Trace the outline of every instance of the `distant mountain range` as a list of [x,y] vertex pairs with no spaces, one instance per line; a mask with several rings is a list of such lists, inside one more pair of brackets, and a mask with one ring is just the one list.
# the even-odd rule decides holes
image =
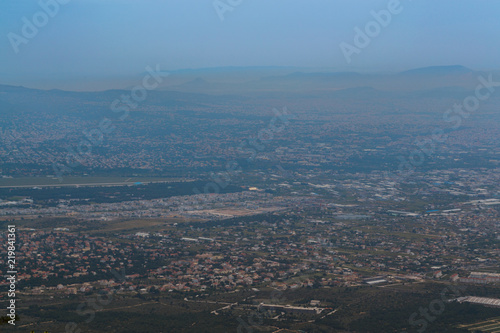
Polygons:
[[[292,68],[283,69],[281,74],[265,75],[278,70],[274,68],[266,70],[262,68],[257,69],[258,75],[247,68],[238,70],[232,69],[229,76],[221,74],[228,73],[227,68],[219,72],[213,68],[210,72],[206,70],[199,71],[191,70],[188,76],[182,83],[173,84],[167,79],[160,89],[211,94],[241,94],[259,92],[273,92],[282,91],[297,92],[334,91],[342,89],[361,87],[370,87],[381,90],[396,91],[412,91],[425,90],[446,87],[459,87],[467,89],[473,88],[477,83],[477,78],[481,73],[459,65],[452,66],[436,66],[414,69],[393,74],[365,74],[354,72],[319,72],[291,71]],[[171,73],[177,82],[184,76],[186,72]]]
[[[453,66],[437,66],[414,69],[393,74],[366,74],[354,72],[316,72],[298,71],[294,68],[282,67],[244,67],[182,70],[169,73],[159,87],[153,91],[148,92],[148,101],[155,103],[211,103],[217,95],[223,95],[230,99],[232,95],[239,98],[246,95],[254,97],[260,94],[283,94],[318,95],[347,96],[351,97],[396,92],[400,92],[439,95],[462,94],[475,88],[478,82],[478,76],[488,74],[457,65]],[[20,86],[0,85],[0,107],[5,111],[12,110],[15,103],[17,109],[24,104],[38,103],[40,109],[44,109],[43,105],[51,105],[52,112],[54,107],[53,100],[56,96],[62,110],[78,105],[84,105],[90,99],[97,102],[109,103],[123,94],[130,93],[131,86],[125,89],[117,89],[95,92],[75,92],[59,90],[40,90],[27,88]]]
[[399,73],[400,76],[427,75],[437,76],[444,75],[448,75],[465,74],[470,73],[474,71],[466,67],[459,65],[454,65],[452,66],[432,66],[428,67],[420,68],[404,71]]

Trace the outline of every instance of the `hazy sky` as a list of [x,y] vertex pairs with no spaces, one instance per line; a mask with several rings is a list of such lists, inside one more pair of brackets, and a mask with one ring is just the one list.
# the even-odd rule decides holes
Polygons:
[[[43,14],[40,3],[50,3],[56,0],[1,0],[0,8],[0,84],[49,85],[56,81],[143,73],[145,66],[159,64],[164,70],[225,66],[291,66],[329,68],[333,70],[374,71],[395,71],[424,66],[459,64],[476,69],[500,69],[500,0],[400,0],[399,13],[391,15],[391,22],[374,34],[368,46],[358,49],[359,54],[353,54],[348,64],[339,46],[342,41],[354,46],[355,26],[364,30],[367,23],[374,20],[370,12],[385,9],[392,0],[222,0],[218,3],[233,3],[232,10],[224,12],[222,21],[215,9],[213,0],[58,0],[68,4],[61,4],[52,17]],[[26,21],[40,24],[37,33],[22,28]]]

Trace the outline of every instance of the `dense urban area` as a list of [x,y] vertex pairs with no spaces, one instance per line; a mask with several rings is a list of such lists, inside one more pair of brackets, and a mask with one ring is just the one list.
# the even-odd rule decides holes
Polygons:
[[[467,87],[446,87],[409,91],[362,87],[294,92],[267,89],[221,95],[192,89],[210,84],[199,79],[178,88],[150,92],[147,99],[127,112],[109,107],[113,100],[128,92],[118,90],[84,93],[0,86],[0,128],[0,219],[2,243],[9,244],[7,229],[15,225],[16,313],[16,332],[233,332],[500,332],[500,155],[498,119],[499,94],[491,94],[473,114],[455,106],[472,93]],[[312,87],[324,81],[324,75],[298,73],[262,79],[274,86],[307,82]],[[7,247],[1,247],[0,276],[10,275]],[[10,280],[0,281],[0,303],[7,308]],[[485,76],[461,67],[451,67],[447,75]],[[415,73],[398,76],[409,80]]]

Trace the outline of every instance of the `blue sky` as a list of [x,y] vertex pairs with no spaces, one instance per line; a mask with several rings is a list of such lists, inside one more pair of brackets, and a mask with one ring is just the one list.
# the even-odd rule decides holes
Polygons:
[[[27,43],[18,45],[17,54],[9,41],[9,32],[22,37],[23,17],[32,23],[34,15],[41,11],[40,3],[49,3],[57,0],[1,0],[0,5],[0,83],[51,87],[58,80],[72,80],[132,75],[143,72],[146,66],[158,64],[165,70],[226,66],[291,66],[360,71],[396,71],[425,66],[459,64],[475,69],[500,69],[500,45],[498,37],[500,30],[500,0],[400,0],[401,12],[392,16],[391,22],[372,38],[370,44],[352,56],[348,64],[339,46],[341,42],[353,44],[355,26],[363,29],[367,23],[374,20],[370,12],[386,9],[390,0],[243,0],[230,11],[225,12],[222,22],[213,5],[214,0],[73,0],[59,6],[58,12],[31,38],[27,38]],[[226,3],[238,3],[238,0],[219,0]]]

